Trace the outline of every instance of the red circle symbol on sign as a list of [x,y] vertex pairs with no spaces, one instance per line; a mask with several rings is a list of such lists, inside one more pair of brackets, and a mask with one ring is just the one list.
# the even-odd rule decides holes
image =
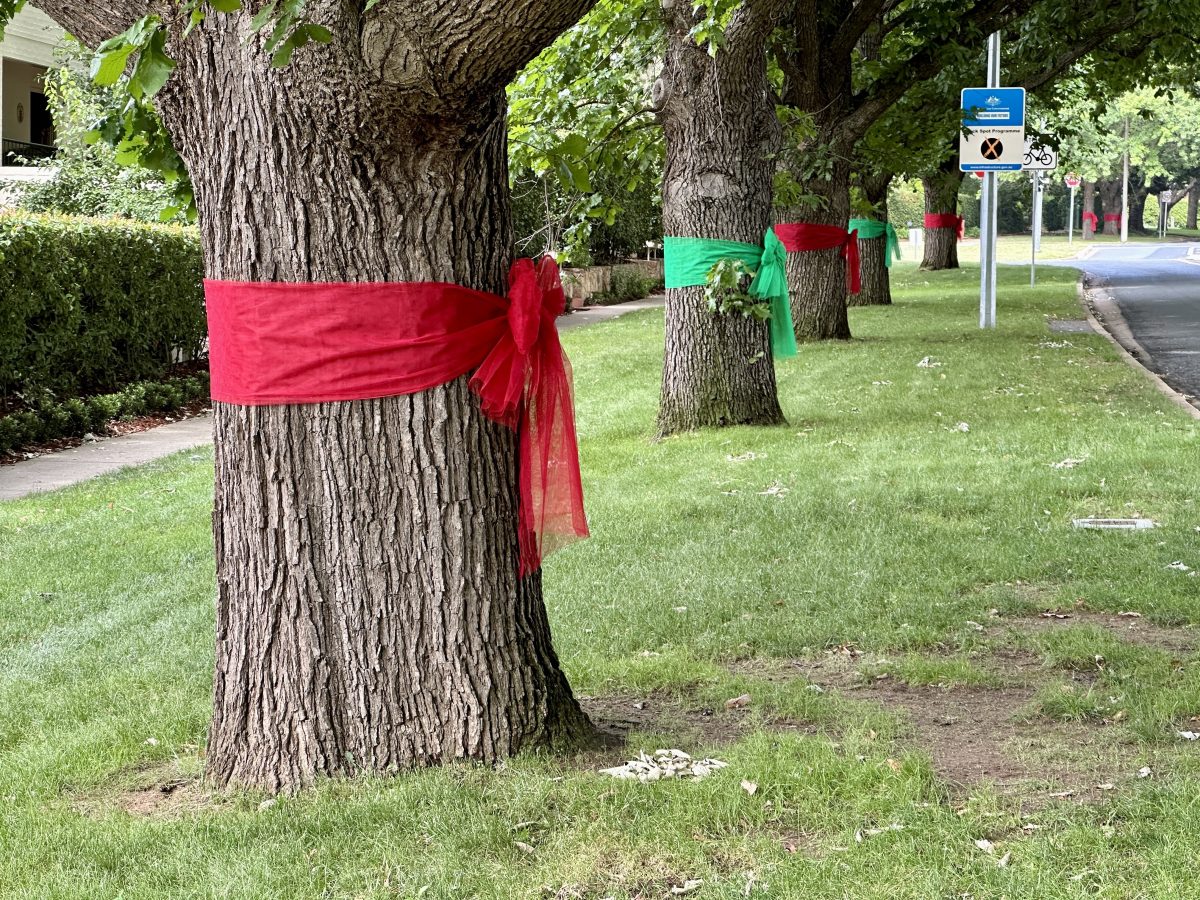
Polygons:
[[1065,184],[1070,188],[1078,187],[1081,182],[1080,176],[1073,172],[1067,174],[1065,177]]

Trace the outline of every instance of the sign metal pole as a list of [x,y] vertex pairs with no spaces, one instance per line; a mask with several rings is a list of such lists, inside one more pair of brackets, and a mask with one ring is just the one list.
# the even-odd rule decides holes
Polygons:
[[[997,278],[996,265],[998,206],[998,173],[989,171],[989,186],[991,194],[991,201],[989,205],[988,238],[989,249],[988,258],[988,327],[996,328],[996,284]],[[996,31],[989,36],[988,69],[988,87],[1000,88],[1000,65],[1001,45],[1000,32]]]
[[1129,154],[1128,149],[1129,127],[1128,117],[1125,117],[1124,130],[1125,149],[1123,159],[1122,204],[1120,239],[1122,243],[1128,242],[1128,223],[1129,219],[1128,198],[1129,172]]
[[1070,191],[1068,227],[1068,240],[1069,246],[1073,244],[1073,228],[1075,201],[1076,186],[1071,186]]
[[[996,204],[1000,196],[997,189],[998,176],[994,171],[984,174],[983,185],[984,199],[979,222],[979,328],[996,328]],[[1000,32],[994,31],[988,38],[988,87],[993,88],[1000,86]]]
[[1038,246],[1038,233],[1040,229],[1039,212],[1040,173],[1035,171],[1031,173],[1031,181],[1033,198],[1031,218],[1031,258],[1030,287],[1036,286],[1036,265]]

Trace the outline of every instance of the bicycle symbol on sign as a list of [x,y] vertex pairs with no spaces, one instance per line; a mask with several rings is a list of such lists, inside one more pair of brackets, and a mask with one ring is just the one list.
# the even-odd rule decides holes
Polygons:
[[1049,168],[1053,163],[1055,158],[1053,152],[1050,148],[1039,145],[1030,145],[1025,152],[1023,165],[1028,166],[1036,165]]

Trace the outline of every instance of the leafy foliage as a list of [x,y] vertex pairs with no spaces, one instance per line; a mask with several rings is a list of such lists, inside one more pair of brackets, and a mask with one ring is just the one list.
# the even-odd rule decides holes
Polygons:
[[209,391],[209,379],[206,371],[192,375],[178,376],[159,381],[143,381],[134,383],[116,392],[60,401],[40,400],[32,407],[0,417],[0,453],[59,438],[103,432],[111,420],[160,412],[171,412],[207,396]]
[[0,343],[0,398],[15,397],[28,407],[53,399],[110,390],[140,379],[161,377],[175,353],[193,357],[200,353],[206,333],[199,241],[191,231],[177,227],[23,214],[0,215]]
[[[172,145],[152,103],[176,66],[166,52],[167,27],[159,16],[152,13],[134,22],[127,30],[108,39],[97,48],[89,70],[97,86],[118,88],[126,101],[109,109],[92,132],[92,141],[103,141],[116,149],[117,160],[124,165],[136,165],[154,172],[173,188],[174,205],[165,212],[168,218],[181,211],[191,219],[195,216],[194,194],[182,160]],[[251,34],[265,33],[264,51],[271,55],[272,66],[288,66],[294,53],[309,43],[328,43],[332,36],[326,27],[304,20],[306,0],[268,0],[252,19]],[[243,8],[242,0],[182,0],[182,9],[188,20],[185,34],[201,24],[210,13],[235,13]]]
[[[148,170],[119,164],[113,149],[102,143],[89,142],[88,135],[96,121],[117,102],[112,89],[96,87],[71,64],[45,74],[43,84],[53,116],[59,153],[52,159],[41,163],[54,171],[50,179],[14,183],[18,206],[28,211],[90,216],[131,218],[142,221],[159,221],[173,206],[173,191]],[[80,53],[69,53],[71,59]]]
[[21,9],[25,4],[26,0],[0,0],[0,40],[3,39],[6,25]]
[[756,272],[740,259],[724,258],[717,261],[708,271],[704,291],[704,296],[709,309],[713,314],[726,315],[739,314],[762,321],[769,319],[771,313],[769,300],[751,295],[747,289]]
[[510,165],[524,193],[535,192],[543,199],[542,224],[524,237],[536,236],[547,248],[574,262],[583,261],[593,225],[613,226],[625,206],[643,185],[657,183],[661,176],[662,140],[649,99],[662,48],[661,19],[652,0],[604,0],[584,19],[547,48],[522,71],[508,89],[510,109]]

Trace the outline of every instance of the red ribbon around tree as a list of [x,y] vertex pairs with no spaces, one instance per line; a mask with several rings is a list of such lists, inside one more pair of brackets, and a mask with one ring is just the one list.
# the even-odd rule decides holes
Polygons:
[[857,240],[857,231],[847,231],[841,227],[807,223],[782,223],[774,226],[775,233],[788,252],[801,252],[840,249],[847,265],[847,278],[850,294],[860,294],[861,284],[859,252]]
[[1096,229],[1099,222],[1099,218],[1095,212],[1091,211],[1086,211],[1082,213],[1082,219],[1084,223],[1090,223],[1093,233]]
[[443,282],[347,283],[267,283],[206,281],[212,396],[216,401],[247,406],[369,399],[417,393],[475,371],[469,383],[487,416],[519,432],[519,569],[524,576],[538,569],[545,554],[587,534],[575,427],[570,367],[559,341],[555,320],[565,307],[557,266],[550,257],[537,262],[520,258],[511,265],[508,298]]
[[1122,217],[1119,213],[1114,214],[1112,213],[1104,213],[1104,222],[1120,222]]
[[924,228],[929,229],[955,229],[958,241],[965,237],[965,221],[962,216],[952,213],[925,213],[924,218]]

